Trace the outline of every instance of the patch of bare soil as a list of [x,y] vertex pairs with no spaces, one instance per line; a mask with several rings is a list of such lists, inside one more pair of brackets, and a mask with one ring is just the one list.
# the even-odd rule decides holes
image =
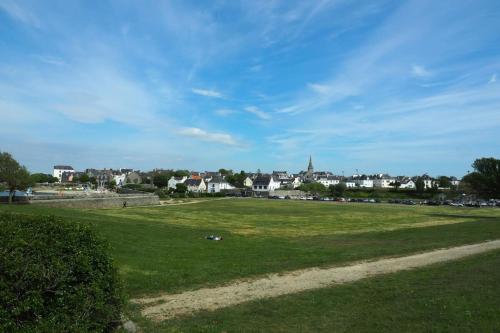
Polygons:
[[254,300],[274,297],[351,282],[377,275],[412,269],[438,263],[454,260],[500,248],[500,239],[482,243],[432,251],[403,257],[389,258],[374,261],[360,262],[348,266],[327,268],[312,268],[278,274],[271,274],[266,277],[249,281],[240,281],[219,287],[202,289],[175,294],[166,294],[156,297],[135,299],[131,302],[143,305],[142,315],[156,321],[166,320],[177,316],[191,314],[197,311],[206,310],[215,310]]

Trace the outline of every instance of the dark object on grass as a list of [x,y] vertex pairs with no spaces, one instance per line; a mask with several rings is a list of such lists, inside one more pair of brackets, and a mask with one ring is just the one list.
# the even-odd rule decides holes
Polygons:
[[123,203],[123,208],[126,208],[127,207],[127,203],[125,200]]
[[209,240],[213,240],[218,241],[223,240],[223,237],[222,236],[210,235],[211,236],[206,236],[206,239]]
[[107,245],[95,236],[88,227],[72,222],[62,221],[50,216],[31,216],[16,214],[0,214],[0,332],[113,332],[120,323],[123,301],[118,275],[107,253]]

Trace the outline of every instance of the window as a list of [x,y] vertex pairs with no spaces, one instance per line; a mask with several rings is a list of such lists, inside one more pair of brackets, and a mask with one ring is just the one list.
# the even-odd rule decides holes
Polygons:
[[267,189],[267,186],[264,186],[264,189]]

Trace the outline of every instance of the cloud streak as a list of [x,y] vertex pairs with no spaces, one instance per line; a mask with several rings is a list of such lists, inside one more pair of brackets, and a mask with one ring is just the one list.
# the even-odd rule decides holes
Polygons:
[[224,95],[221,93],[215,90],[193,88],[192,91],[195,94],[207,97],[218,98],[224,98]]
[[242,146],[232,135],[226,133],[214,132],[209,132],[205,130],[195,127],[185,127],[178,131],[179,134],[185,136],[209,142],[213,142],[230,146]]
[[269,120],[273,117],[267,113],[254,106],[247,106],[249,107],[245,107],[245,111],[248,113],[252,114],[263,120]]

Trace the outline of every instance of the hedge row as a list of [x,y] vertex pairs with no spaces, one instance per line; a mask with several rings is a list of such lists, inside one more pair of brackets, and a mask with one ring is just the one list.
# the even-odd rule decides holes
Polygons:
[[48,216],[31,216],[0,213],[0,332],[112,332],[119,324],[123,300],[118,275],[107,253],[108,249],[106,243],[96,237],[88,227],[76,223],[64,221]]

